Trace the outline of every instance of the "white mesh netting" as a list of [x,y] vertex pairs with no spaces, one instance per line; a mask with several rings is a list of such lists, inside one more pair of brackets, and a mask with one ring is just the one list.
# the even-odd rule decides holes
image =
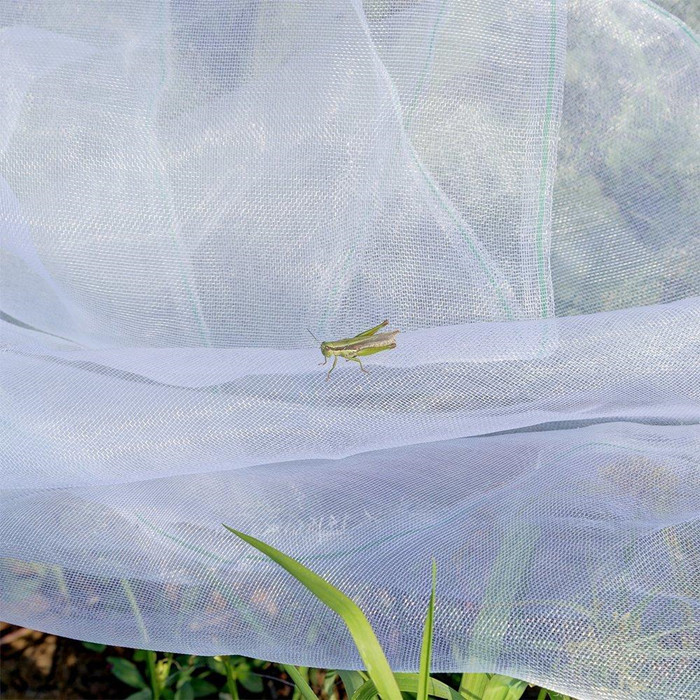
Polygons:
[[[360,661],[342,622],[285,573],[222,529],[222,521],[294,555],[361,603],[396,669],[416,669],[433,554],[439,564],[434,670],[500,671],[585,698],[691,698],[700,692],[700,121],[700,47],[688,25],[647,0],[324,0],[62,2],[37,0],[0,5],[0,200],[2,348],[1,618],[83,640],[201,654],[236,653],[305,665],[352,668]],[[354,334],[386,318],[400,331],[397,349],[367,358],[368,376],[343,361],[328,383],[307,329],[327,340]]]

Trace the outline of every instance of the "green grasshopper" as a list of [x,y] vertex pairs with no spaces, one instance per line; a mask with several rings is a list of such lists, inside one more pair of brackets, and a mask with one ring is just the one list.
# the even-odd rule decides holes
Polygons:
[[[371,355],[386,350],[394,349],[396,345],[395,340],[398,330],[381,333],[376,332],[387,326],[389,322],[386,320],[378,325],[353,337],[334,341],[324,341],[319,345],[325,360],[319,365],[325,365],[330,355],[334,357],[332,366],[325,377],[328,381],[339,357],[343,357],[347,361],[357,362],[363,372],[369,373],[363,366],[359,357]],[[311,334],[314,339],[319,341]]]

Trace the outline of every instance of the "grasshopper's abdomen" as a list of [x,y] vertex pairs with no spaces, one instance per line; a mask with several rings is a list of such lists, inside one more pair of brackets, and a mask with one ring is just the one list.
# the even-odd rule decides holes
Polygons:
[[368,338],[356,342],[352,342],[347,345],[345,349],[351,351],[358,351],[373,348],[391,349],[391,348],[396,346],[395,339],[399,332],[398,330],[385,333],[377,334]]

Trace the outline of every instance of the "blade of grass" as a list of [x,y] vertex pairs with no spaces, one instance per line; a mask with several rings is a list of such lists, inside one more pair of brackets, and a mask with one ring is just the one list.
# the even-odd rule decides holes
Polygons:
[[401,693],[382,649],[371,626],[359,607],[346,595],[313,572],[280,551],[255,538],[224,525],[228,530],[266,555],[285,569],[325,604],[342,617],[349,631],[371,678],[375,683],[378,691],[383,700],[401,700]]
[[120,581],[125,594],[134,615],[143,639],[146,652],[147,667],[149,679],[151,684],[151,689],[153,700],[159,700],[160,696],[160,687],[156,673],[155,663],[156,659],[156,652],[148,650],[148,646],[150,646],[150,640],[148,632],[135,596],[128,580],[123,577]]
[[121,578],[120,582],[133,613],[144,643],[144,649],[148,649],[150,645],[150,640],[148,632],[139,607],[129,581],[127,579]]
[[367,678],[360,672],[348,670],[339,670],[338,672],[348,697],[352,697],[357,690],[366,682]]
[[151,689],[153,700],[159,700],[160,696],[160,687],[156,671],[156,652],[151,650],[146,650],[146,657],[148,674],[151,685]]
[[57,565],[51,565],[50,567],[54,573],[57,581],[58,587],[61,593],[66,599],[66,600],[70,600],[70,596],[68,588],[61,567]]
[[[431,678],[428,684],[428,695],[446,700],[463,700],[459,693],[444,683],[435,679]],[[420,681],[418,674],[412,674],[398,673],[394,675],[400,691],[407,693],[417,693]],[[352,695],[352,700],[371,700],[377,696],[377,690],[372,680],[369,680]]]
[[491,568],[478,615],[473,625],[465,659],[471,666],[476,659],[487,668],[497,666],[499,656],[501,652],[507,625],[499,623],[509,619],[511,613],[509,609],[515,605],[523,582],[530,571],[530,563],[534,555],[540,534],[540,528],[525,522],[515,522],[515,516],[513,524],[507,527],[502,535],[500,545]]
[[322,686],[324,694],[331,700],[337,697],[337,691],[336,686],[339,679],[338,672],[335,670],[327,670],[324,676]]
[[460,684],[459,691],[462,697],[468,700],[482,700],[483,694],[488,683],[490,675],[483,673],[464,673]]
[[288,674],[294,682],[302,697],[306,700],[318,700],[318,697],[301,673],[295,666],[286,664],[279,664]]
[[[260,635],[267,635],[266,631],[253,610],[241,597],[214,574],[211,574],[211,580],[217,584],[217,589],[231,605],[235,606],[245,621]],[[200,546],[190,544],[169,532],[158,527],[136,512],[136,519],[150,530],[183,548],[194,552],[218,563],[226,560],[222,557]],[[182,608],[178,614],[178,630],[182,624],[183,613]],[[196,592],[186,588],[188,595],[197,596]]]
[[239,695],[237,687],[237,681],[235,672],[235,668],[231,659],[229,656],[222,656],[220,657],[225,669],[227,682],[227,687],[232,700],[239,700]]
[[[543,699],[549,698],[549,700],[573,700],[571,696],[562,694],[557,692],[545,689],[541,689],[541,693],[544,693]],[[539,695],[537,699],[539,700]]]
[[489,680],[485,690],[482,696],[483,700],[520,700],[527,687],[527,682],[507,676],[499,675],[493,675]]
[[417,695],[417,700],[428,700],[428,686],[430,681],[430,677],[433,637],[434,612],[436,581],[436,563],[434,558],[432,561],[432,577],[430,598],[424,627],[421,654],[419,673],[419,683]]

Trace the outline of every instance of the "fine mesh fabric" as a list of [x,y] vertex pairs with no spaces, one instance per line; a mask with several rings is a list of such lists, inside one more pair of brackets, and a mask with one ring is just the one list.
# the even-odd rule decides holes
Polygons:
[[[396,670],[417,670],[432,556],[438,568],[434,671],[488,671],[512,675],[581,698],[694,698],[700,694],[700,45],[694,32],[669,9],[642,0],[117,0],[107,3],[31,0],[0,3],[0,304],[1,354],[0,619],[87,641],[197,654],[241,654],[307,666],[360,668],[360,659],[342,622],[285,572],[223,529],[222,522],[264,540],[311,567],[361,604]],[[368,375],[343,360],[327,382],[317,342],[351,336],[386,319],[399,332],[396,349],[365,358]]]

